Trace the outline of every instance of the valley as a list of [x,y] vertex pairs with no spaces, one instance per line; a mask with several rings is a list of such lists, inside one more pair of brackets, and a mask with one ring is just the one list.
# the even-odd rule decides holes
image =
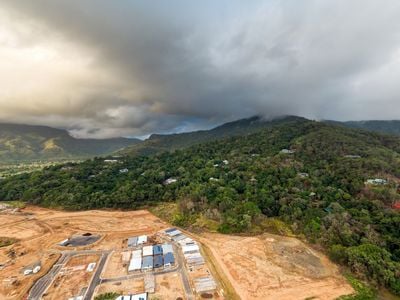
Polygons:
[[[399,282],[400,238],[398,229],[400,198],[400,138],[303,119],[280,119],[279,123],[253,133],[205,142],[182,149],[145,156],[130,155],[98,157],[77,163],[69,162],[48,167],[42,170],[8,177],[0,181],[0,199],[8,201],[23,201],[44,207],[75,211],[76,216],[95,209],[151,210],[174,226],[194,232],[217,232],[225,234],[244,234],[261,236],[267,232],[284,236],[297,236],[321,250],[354,277],[353,285],[360,286],[365,299],[375,299],[375,288],[385,288],[394,294],[399,294]],[[129,225],[91,213],[85,218],[73,217],[62,225],[71,230],[105,233],[96,244],[112,245],[117,237],[122,241],[130,231]],[[301,247],[288,242],[288,246],[279,248],[264,243],[264,248],[272,253],[279,250],[288,257],[304,257],[303,272],[319,261]],[[9,236],[23,241],[28,236],[38,237],[37,228],[60,226],[56,219],[48,219],[45,225],[31,220],[32,226],[21,224],[14,228],[8,228],[10,234],[21,232],[21,237]],[[238,289],[251,290],[236,274],[244,271],[230,266],[233,262],[226,261],[220,263],[232,277],[228,282],[236,280]],[[300,277],[282,276],[281,285],[297,294],[296,281],[301,286],[307,282],[302,276],[300,269]],[[267,297],[271,290],[259,288],[260,297]],[[107,234],[116,223],[120,233]],[[277,281],[272,278],[266,286],[276,287]],[[81,236],[67,243],[79,245]],[[260,265],[249,257],[244,260],[253,265]],[[212,256],[229,257],[229,253],[216,253]],[[307,270],[308,276],[314,272],[319,276],[318,266],[315,271]],[[337,280],[333,280],[326,284],[329,289]],[[299,249],[299,254],[291,252],[290,248]],[[144,224],[139,224],[135,227],[139,231]],[[245,293],[243,297],[259,296]],[[368,282],[366,287],[357,280]],[[234,249],[241,247],[232,242]],[[226,285],[227,293],[233,289]],[[253,245],[261,245],[258,239]],[[253,254],[255,260],[261,255]],[[156,207],[165,207],[160,212]],[[99,239],[95,234],[90,239]],[[301,261],[294,262],[301,266]],[[314,291],[320,288],[309,288]]]

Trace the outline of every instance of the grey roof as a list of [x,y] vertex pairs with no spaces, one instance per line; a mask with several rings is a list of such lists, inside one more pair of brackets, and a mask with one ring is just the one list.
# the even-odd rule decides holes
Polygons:
[[178,229],[174,227],[175,228],[170,228],[165,230],[166,233],[169,233],[174,231]]
[[182,234],[182,232],[180,230],[176,229],[175,230],[168,232],[167,235],[169,235],[171,237]]
[[169,253],[173,253],[173,248],[171,244],[163,244],[162,246],[163,254]]
[[181,234],[174,236],[172,239],[175,241],[179,241],[184,239],[188,237],[184,236],[186,235]]
[[158,256],[154,256],[154,266],[155,268],[163,266],[163,259],[162,255],[156,255]]
[[161,245],[154,245],[153,248],[153,255],[161,255],[163,253],[163,249]]
[[131,237],[129,238],[128,239],[128,243],[127,241],[128,247],[136,247],[137,245],[138,237]]
[[175,263],[175,259],[173,253],[166,253],[164,256],[164,265],[170,264],[174,264]]
[[147,268],[153,268],[153,257],[151,256],[145,256],[144,258],[143,256],[142,265],[142,269]]

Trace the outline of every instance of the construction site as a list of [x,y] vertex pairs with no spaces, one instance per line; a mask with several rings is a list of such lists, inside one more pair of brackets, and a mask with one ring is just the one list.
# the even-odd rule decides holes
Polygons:
[[131,211],[100,211],[66,212],[29,206],[22,209],[0,209],[0,235],[11,243],[0,248],[0,299],[10,300],[15,299],[45,300],[56,299],[81,300],[93,299],[98,295],[111,292],[120,295],[118,300],[147,299],[258,299],[262,300],[275,299],[333,299],[353,292],[351,287],[340,274],[339,269],[324,256],[297,239],[267,234],[252,237],[225,235],[210,233],[195,234],[173,227],[145,210]]
[[12,244],[0,248],[0,299],[25,299],[38,300],[63,299],[80,300],[93,299],[98,295],[109,292],[117,293],[121,299],[130,299],[136,295],[141,299],[149,296],[161,299],[224,299],[223,291],[214,278],[201,252],[201,245],[178,229],[162,221],[147,211],[142,210],[125,212],[117,211],[101,211],[67,212],[29,206],[22,209],[14,210],[4,209],[0,211],[0,235],[13,240]]

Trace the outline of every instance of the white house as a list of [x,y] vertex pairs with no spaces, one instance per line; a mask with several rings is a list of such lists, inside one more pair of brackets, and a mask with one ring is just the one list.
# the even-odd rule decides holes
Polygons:
[[164,183],[166,185],[167,185],[177,182],[177,179],[173,178],[169,178],[165,180]]

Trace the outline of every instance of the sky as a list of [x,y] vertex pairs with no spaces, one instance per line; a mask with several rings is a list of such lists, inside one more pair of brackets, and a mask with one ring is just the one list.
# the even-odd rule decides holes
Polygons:
[[373,119],[400,119],[400,0],[284,0],[245,1],[229,0],[158,0],[123,0],[119,1],[99,0],[0,0],[0,122],[6,122],[45,125],[68,129],[73,136],[98,138],[121,136],[145,136],[152,133],[179,132],[207,128],[224,122],[260,114],[270,118],[283,115],[298,115],[313,119],[358,120]]

